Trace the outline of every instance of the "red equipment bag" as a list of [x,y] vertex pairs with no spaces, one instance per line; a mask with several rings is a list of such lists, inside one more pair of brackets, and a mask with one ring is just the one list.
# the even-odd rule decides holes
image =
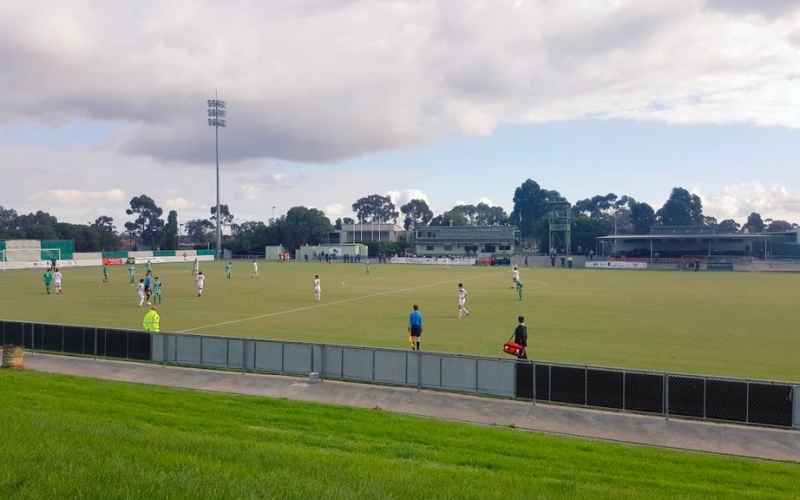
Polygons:
[[524,347],[510,340],[503,345],[502,350],[507,353],[518,357],[524,355],[526,351]]

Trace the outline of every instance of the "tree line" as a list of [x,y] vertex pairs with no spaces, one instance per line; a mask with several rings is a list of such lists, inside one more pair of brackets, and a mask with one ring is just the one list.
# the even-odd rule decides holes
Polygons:
[[124,230],[117,231],[113,218],[104,215],[85,225],[58,222],[56,217],[42,211],[23,215],[0,206],[0,239],[72,239],[78,252],[114,251],[126,246],[173,250],[183,243],[202,249],[213,244],[218,223],[222,232],[227,228],[223,246],[236,254],[261,254],[266,245],[281,245],[291,249],[323,243],[331,232],[349,224],[400,223],[408,231],[427,226],[518,226],[524,244],[547,250],[549,235],[549,218],[552,210],[570,210],[572,250],[594,247],[595,238],[610,234],[649,234],[651,226],[715,226],[719,234],[775,232],[796,229],[799,225],[782,220],[763,219],[757,212],[752,212],[742,226],[731,218],[720,221],[704,214],[700,198],[681,187],[673,188],[666,202],[658,210],[627,195],[618,196],[613,193],[598,195],[571,203],[557,191],[545,189],[529,178],[514,190],[513,209],[509,215],[502,207],[482,203],[458,206],[435,216],[425,200],[413,199],[398,209],[388,196],[373,194],[358,199],[351,205],[356,218],[338,218],[333,225],[321,210],[300,206],[293,207],[284,215],[267,223],[259,221],[235,222],[228,205],[220,205],[219,215],[213,205],[207,218],[189,220],[179,225],[177,211],[171,210],[163,221],[163,209],[150,197],[144,194],[132,198],[125,213],[134,219],[124,223]]

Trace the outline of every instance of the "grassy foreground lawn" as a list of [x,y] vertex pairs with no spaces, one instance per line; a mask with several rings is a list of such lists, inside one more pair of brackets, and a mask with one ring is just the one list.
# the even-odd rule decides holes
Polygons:
[[628,446],[416,418],[383,412],[248,397],[210,394],[30,372],[1,371],[3,437],[0,441],[0,498],[31,499],[80,498],[263,499],[503,499],[677,499],[785,499],[798,498],[799,465]]
[[[203,263],[202,268],[207,277],[204,297],[196,297],[190,263],[153,265],[155,273],[164,281],[164,303],[160,307],[163,330],[234,336],[405,348],[407,317],[413,303],[418,303],[425,318],[424,350],[503,357],[500,346],[512,334],[518,314],[526,316],[531,338],[530,355],[537,360],[800,382],[800,344],[797,340],[797,298],[800,294],[800,276],[788,273],[678,272],[533,268],[521,268],[525,294],[521,302],[512,289],[510,268],[396,265],[372,263],[370,276],[365,276],[364,264],[286,263],[260,263],[261,278],[250,279],[251,262],[235,261],[233,281],[226,283],[223,263]],[[100,268],[65,268],[64,295],[45,295],[40,270],[0,272],[0,318],[7,319],[140,329],[144,311],[138,308],[135,290],[129,286],[125,267],[109,267],[110,283],[102,284]],[[467,289],[470,317],[457,320],[457,283],[463,282]],[[313,301],[312,279],[318,273],[323,282],[323,301]],[[138,266],[137,279],[143,276],[144,266]]]

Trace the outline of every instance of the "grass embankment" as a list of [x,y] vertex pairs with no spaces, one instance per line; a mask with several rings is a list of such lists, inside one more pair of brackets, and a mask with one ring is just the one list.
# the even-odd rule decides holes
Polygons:
[[799,498],[800,465],[776,463],[597,442],[423,419],[383,412],[238,396],[218,395],[37,373],[1,371],[0,378],[3,435],[0,441],[0,498],[29,499],[84,498],[259,499],[502,499],[692,499],[784,499]]

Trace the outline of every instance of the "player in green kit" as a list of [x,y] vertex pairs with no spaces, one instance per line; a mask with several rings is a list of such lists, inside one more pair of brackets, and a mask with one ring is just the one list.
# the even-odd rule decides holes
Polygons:
[[129,272],[130,286],[134,286],[135,284],[135,266],[133,262],[132,261],[129,265],[128,270]]
[[522,301],[523,299],[523,293],[524,287],[520,280],[516,280],[516,287],[518,292],[519,300]]
[[226,266],[225,270],[227,281],[229,282],[231,281],[232,271],[232,264],[230,261]]
[[370,275],[370,261],[367,259],[365,262],[365,273],[366,275]]
[[108,276],[108,270],[106,265],[104,263],[102,271],[103,275],[103,282],[106,283],[109,281]]
[[153,290],[153,302],[161,304],[162,300],[162,290],[163,282],[160,281],[158,277],[155,277],[154,282],[152,286]]
[[44,273],[43,277],[43,281],[45,285],[47,294],[50,294],[51,292],[52,275],[49,269]]

